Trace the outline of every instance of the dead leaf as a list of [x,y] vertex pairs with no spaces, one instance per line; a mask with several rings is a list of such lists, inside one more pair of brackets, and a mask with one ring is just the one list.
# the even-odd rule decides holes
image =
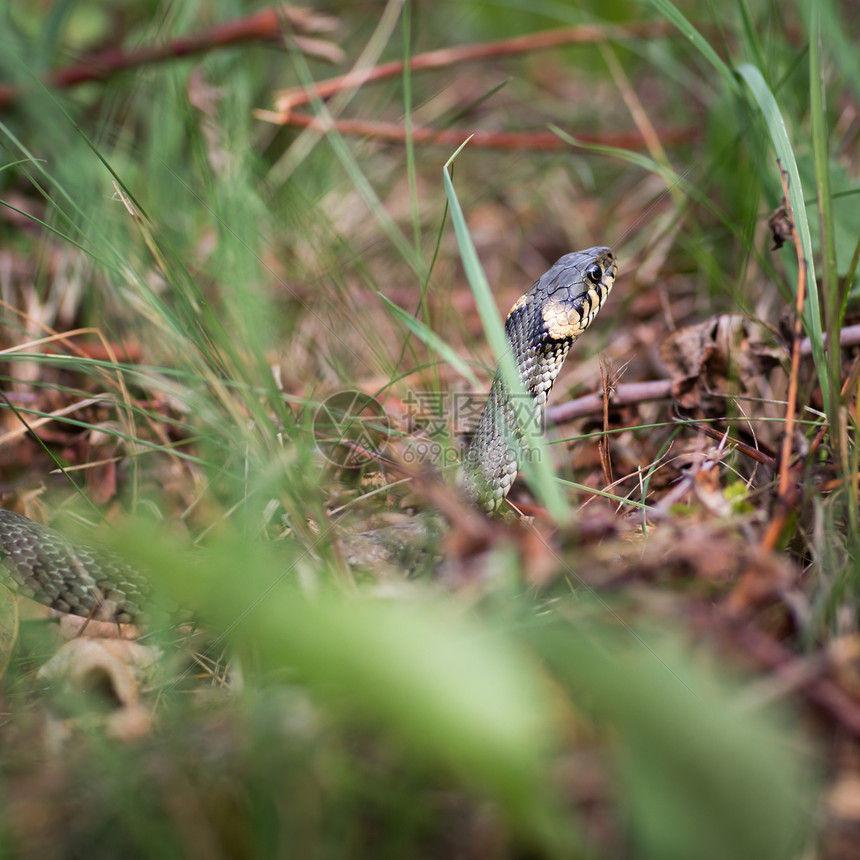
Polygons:
[[149,710],[141,701],[141,687],[160,655],[160,650],[130,640],[81,637],[65,643],[39,671],[39,678],[66,683],[85,691],[100,690],[115,706],[105,717],[106,730],[111,736],[121,739],[129,739],[146,733],[151,726],[152,716]]
[[741,314],[723,314],[694,325],[683,327],[670,334],[660,347],[659,354],[671,377],[673,398],[685,409],[716,410],[718,414],[725,414],[725,397],[729,394],[754,392],[758,390],[760,377],[787,357],[776,332],[767,326]]
[[774,243],[771,250],[775,251],[781,249],[785,243],[791,239],[792,233],[794,226],[788,215],[785,198],[783,198],[781,205],[774,212],[771,216],[768,221]]

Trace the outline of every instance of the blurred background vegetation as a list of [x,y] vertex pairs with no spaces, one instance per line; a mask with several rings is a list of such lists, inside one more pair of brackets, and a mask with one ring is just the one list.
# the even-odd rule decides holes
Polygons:
[[[766,858],[855,856],[860,823],[857,459],[854,353],[833,348],[851,317],[859,248],[857,4],[827,0],[707,2],[324,2],[307,13],[238,0],[0,2],[0,282],[3,394],[0,463],[4,505],[75,531],[91,531],[149,570],[160,591],[196,610],[204,633],[157,623],[139,642],[119,641],[72,685],[38,669],[57,648],[56,625],[30,612],[8,625],[0,744],[2,856]],[[345,389],[374,396],[385,408],[393,462],[431,419],[442,418],[442,448],[457,441],[441,406],[411,422],[411,397],[488,390],[494,362],[469,285],[478,273],[462,263],[448,205],[460,206],[501,315],[564,252],[607,243],[619,257],[619,279],[606,309],[576,347],[553,399],[667,376],[662,340],[681,327],[737,313],[773,338],[771,360],[720,375],[732,384],[716,406],[709,401],[640,403],[555,430],[552,467],[562,476],[563,513],[530,526],[458,516],[456,493],[394,463],[338,469],[323,458],[312,431],[319,404]],[[413,561],[351,567],[341,535],[407,525],[441,504],[448,518]],[[810,276],[802,310],[808,357],[793,375],[780,337],[791,339],[800,269],[792,237],[777,254],[767,221],[784,197],[777,157],[788,174],[794,223]],[[474,46],[474,56],[440,56],[435,66],[312,94],[312,83],[458,46]],[[790,378],[799,385],[791,495],[774,499]],[[718,345],[676,346],[700,374]],[[456,198],[446,195],[442,168],[473,131],[451,168]],[[596,451],[605,430],[616,481]],[[90,658],[73,650],[71,675]]]

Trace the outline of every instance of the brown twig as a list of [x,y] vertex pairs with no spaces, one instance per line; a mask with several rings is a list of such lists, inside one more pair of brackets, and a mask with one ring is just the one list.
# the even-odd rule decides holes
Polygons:
[[[73,65],[50,73],[46,81],[48,86],[60,89],[67,89],[85,82],[104,81],[122,71],[201,53],[217,48],[223,48],[245,43],[282,40],[286,31],[310,33],[329,32],[339,24],[336,19],[307,9],[285,5],[278,5],[263,9],[256,13],[215,26],[205,31],[176,39],[162,45],[154,45],[126,52],[121,49],[111,49],[83,58]],[[340,61],[339,49],[333,44],[296,36],[294,41],[301,50],[329,60]],[[23,92],[20,88],[8,85],[0,87],[0,108],[7,107],[19,98]]]
[[775,462],[774,458],[766,453],[742,441],[729,436],[727,430],[723,430],[701,423],[697,423],[696,426],[698,430],[713,439],[719,442],[724,442],[731,445],[733,449],[758,463],[772,467]]
[[[255,117],[280,124],[314,128],[322,132],[333,129],[344,135],[367,137],[382,141],[404,143],[409,135],[415,143],[456,147],[468,140],[473,146],[492,149],[549,151],[570,148],[569,144],[553,133],[543,131],[507,132],[474,131],[455,129],[438,129],[414,126],[408,134],[404,124],[341,118],[329,120],[293,111],[285,118],[267,111],[256,110]],[[591,133],[577,131],[576,138],[584,143],[592,143],[630,149],[642,149],[645,145],[641,132],[635,131]],[[695,140],[700,134],[700,128],[691,126],[661,130],[661,140],[668,145],[686,143]]]
[[848,482],[853,486],[860,487],[860,473],[854,476],[853,482],[847,481],[844,475],[825,481],[817,485],[817,490],[821,493],[825,493],[833,491],[845,486]]
[[598,448],[603,474],[604,484],[610,486],[613,482],[611,460],[609,450],[609,400],[612,388],[605,364],[601,361],[601,368],[603,404],[603,433],[598,442]]
[[[618,408],[656,400],[672,399],[672,384],[670,379],[616,385],[608,395],[608,405],[612,408]],[[551,407],[546,410],[546,419],[548,423],[557,425],[583,417],[602,414],[605,400],[603,391],[586,395],[568,402]]]
[[[497,41],[447,48],[416,55],[411,58],[409,67],[412,72],[443,68],[471,61],[516,54],[579,43],[591,43],[611,39],[657,38],[678,33],[668,22],[637,22],[624,27],[584,26],[555,29]],[[404,69],[403,61],[394,61],[371,68],[353,71],[341,76],[316,83],[312,88],[294,87],[280,91],[276,96],[276,110],[279,118],[271,121],[287,124],[291,112],[317,98],[325,99],[345,89],[357,88],[367,83],[401,75]]]

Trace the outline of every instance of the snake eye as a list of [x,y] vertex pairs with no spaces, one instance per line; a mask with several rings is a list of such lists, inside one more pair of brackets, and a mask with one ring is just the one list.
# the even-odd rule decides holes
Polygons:
[[600,283],[603,276],[603,272],[600,266],[596,264],[591,264],[586,269],[585,273],[589,280],[593,282],[596,285]]

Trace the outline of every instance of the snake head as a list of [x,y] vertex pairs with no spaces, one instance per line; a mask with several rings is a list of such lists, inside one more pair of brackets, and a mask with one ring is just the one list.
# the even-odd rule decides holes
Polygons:
[[516,351],[516,344],[521,341],[524,346],[551,341],[570,343],[585,331],[591,323],[611,291],[617,271],[615,254],[607,247],[596,247],[562,256],[513,306],[506,321],[506,328]]
[[587,250],[565,255],[533,287],[540,308],[546,334],[551,340],[574,340],[588,328],[610,293],[616,276],[617,264],[614,253],[608,247],[596,247]]

